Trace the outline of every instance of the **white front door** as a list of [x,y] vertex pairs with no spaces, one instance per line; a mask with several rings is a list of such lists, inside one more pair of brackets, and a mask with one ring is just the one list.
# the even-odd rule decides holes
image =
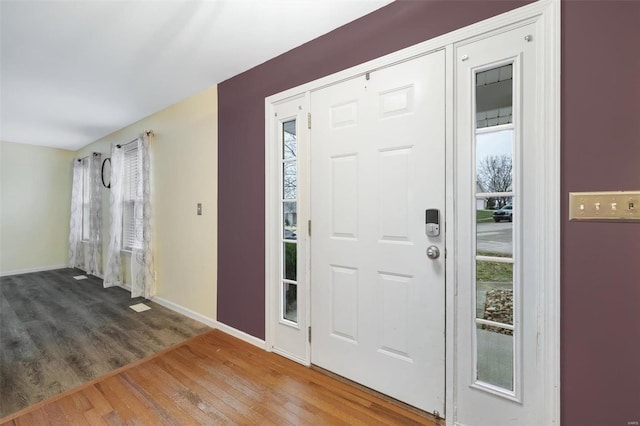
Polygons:
[[[444,337],[445,333],[445,250],[444,245],[445,167],[445,52],[436,52],[385,68],[312,92],[311,169],[311,324],[312,328],[311,359],[312,363],[426,411],[444,413],[445,365]],[[440,218],[440,236],[427,236],[425,222],[427,209],[438,209]],[[437,259],[428,258],[426,252],[431,245],[441,252]]]

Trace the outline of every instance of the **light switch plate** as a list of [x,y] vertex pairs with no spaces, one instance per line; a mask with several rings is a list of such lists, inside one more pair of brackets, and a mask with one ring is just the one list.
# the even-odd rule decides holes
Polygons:
[[596,220],[619,221],[640,221],[640,191],[608,191],[604,192],[569,192],[569,220]]

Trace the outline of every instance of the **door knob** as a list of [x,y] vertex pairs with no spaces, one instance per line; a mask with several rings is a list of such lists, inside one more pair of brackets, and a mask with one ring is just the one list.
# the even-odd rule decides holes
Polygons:
[[427,256],[431,259],[435,259],[439,258],[440,254],[440,250],[436,246],[432,245],[433,246],[429,246],[426,251]]

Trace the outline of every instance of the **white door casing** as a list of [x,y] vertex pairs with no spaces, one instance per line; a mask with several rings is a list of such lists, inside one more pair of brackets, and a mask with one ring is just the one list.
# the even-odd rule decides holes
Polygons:
[[[308,312],[309,282],[308,278],[309,240],[307,229],[309,202],[308,162],[309,156],[309,131],[307,123],[308,109],[308,96],[302,95],[276,103],[270,107],[271,119],[268,126],[271,137],[276,142],[267,154],[277,166],[274,178],[266,183],[277,198],[268,199],[269,207],[275,214],[275,225],[266,229],[273,232],[269,237],[273,242],[268,251],[271,261],[278,266],[272,272],[272,279],[277,285],[268,286],[267,299],[274,308],[266,310],[267,316],[266,324],[270,329],[268,334],[273,337],[269,340],[270,349],[286,357],[304,364],[309,364],[308,325]],[[286,257],[285,245],[297,247],[295,264],[296,276],[294,280],[288,279],[285,265],[293,260]],[[295,306],[287,306],[285,286],[295,286],[297,290]],[[291,215],[287,215],[284,206],[295,206],[297,227],[285,226],[285,220],[292,220]],[[285,163],[290,174],[285,184]]]
[[[311,133],[311,216],[313,224],[311,278],[312,363],[427,411],[442,414],[444,410],[444,306],[445,300],[444,265],[444,225],[440,236],[427,236],[425,230],[425,209],[438,209],[444,218],[445,194],[445,127],[444,50],[423,56],[312,92],[313,127]],[[431,261],[425,253],[433,244],[443,255]]]

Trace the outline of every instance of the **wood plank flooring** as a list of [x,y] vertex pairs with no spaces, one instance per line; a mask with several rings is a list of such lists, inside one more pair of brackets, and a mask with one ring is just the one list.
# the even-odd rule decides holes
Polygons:
[[[83,280],[74,280],[74,276],[82,274],[80,270],[68,268],[57,270],[10,276],[0,278],[0,418],[101,376],[115,369],[147,357],[161,350],[208,331],[209,327],[141,298],[131,299],[129,291],[116,287],[104,289],[99,278],[90,276]],[[128,306],[143,302],[153,309],[140,313],[135,312]],[[56,412],[47,417],[56,418],[61,414]]]
[[304,425],[406,425],[410,424],[435,425],[439,424],[414,412],[405,410],[368,392],[234,338],[218,330],[213,330],[139,363],[28,409],[13,416],[0,420],[0,426],[36,425],[115,425],[128,424],[165,425],[217,424]]

